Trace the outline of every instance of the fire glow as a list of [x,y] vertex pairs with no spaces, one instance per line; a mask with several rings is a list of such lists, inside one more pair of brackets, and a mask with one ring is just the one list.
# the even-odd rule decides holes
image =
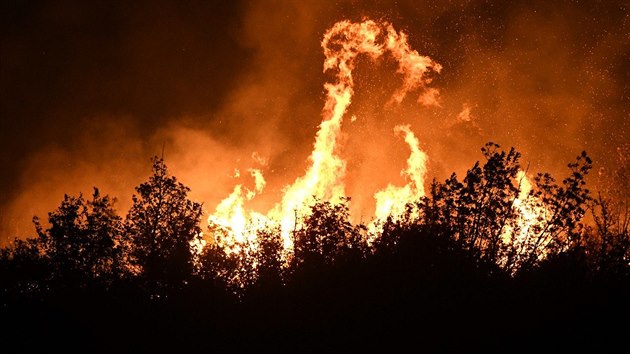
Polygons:
[[[320,123],[306,169],[294,182],[284,187],[281,200],[265,213],[248,209],[245,205],[263,191],[266,183],[261,169],[248,169],[256,187],[250,189],[241,184],[235,186],[231,194],[219,203],[214,212],[207,218],[212,230],[220,230],[223,237],[218,240],[227,252],[255,252],[257,248],[257,238],[260,231],[269,227],[278,228],[282,236],[285,254],[290,255],[293,247],[291,232],[296,229],[298,220],[310,212],[310,206],[315,200],[329,202],[333,204],[342,202],[346,197],[345,179],[347,162],[340,151],[339,140],[346,113],[354,94],[354,79],[353,74],[358,56],[366,56],[375,61],[389,55],[397,64],[397,73],[402,79],[402,84],[394,91],[386,105],[400,104],[409,93],[417,92],[417,104],[428,106],[439,106],[439,89],[428,86],[432,83],[431,75],[440,73],[442,65],[410,48],[406,34],[395,30],[391,23],[368,20],[358,23],[345,20],[334,24],[324,35],[321,44],[325,57],[323,71],[334,73],[335,81],[324,84],[326,96]],[[397,136],[402,138],[410,150],[406,168],[400,172],[407,184],[401,185],[390,184],[374,193],[375,207],[372,220],[368,225],[366,237],[371,240],[380,236],[382,222],[388,218],[397,220],[411,207],[424,196],[428,156],[420,147],[420,142],[408,124],[394,126],[392,137]],[[531,185],[524,173],[518,177],[522,180],[520,196],[514,201],[514,207],[521,216],[518,234],[515,238],[509,236],[511,231],[507,230],[503,238],[505,242],[515,239],[522,243],[530,229],[529,224],[538,223],[543,212],[531,209],[534,204],[528,195]]]

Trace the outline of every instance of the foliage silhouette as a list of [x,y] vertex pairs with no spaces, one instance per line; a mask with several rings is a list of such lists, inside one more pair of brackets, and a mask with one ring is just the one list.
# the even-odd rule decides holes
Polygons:
[[482,166],[477,162],[466,174],[464,180],[460,183],[455,173],[443,183],[433,182],[430,195],[420,207],[424,212],[421,222],[446,229],[448,234],[456,240],[461,247],[477,257],[479,261],[493,264],[498,263],[506,251],[501,236],[507,224],[515,219],[515,211],[513,204],[519,193],[519,189],[516,183],[516,176],[521,167],[518,161],[521,155],[512,148],[508,152],[498,151],[500,145],[489,143],[481,150],[486,161]]
[[367,245],[364,237],[366,229],[364,225],[354,225],[350,220],[348,203],[351,201],[347,198],[337,203],[315,201],[310,208],[310,213],[302,219],[301,228],[293,232],[293,242],[294,252],[291,267],[295,269],[308,268],[316,269],[327,265],[331,265],[335,263],[361,259],[367,250]]
[[[427,196],[407,207],[406,215],[377,223],[383,233],[374,239],[365,225],[350,222],[348,198],[335,203],[314,200],[307,215],[296,217],[292,252],[284,251],[281,231],[274,225],[258,231],[257,238],[240,244],[231,241],[225,229],[210,223],[204,237],[206,244],[200,252],[202,206],[188,199],[189,189],[169,173],[163,160],[154,157],[152,177],[137,187],[132,206],[124,220],[114,212],[113,199],[95,190],[91,198],[65,196],[59,207],[48,215],[48,227],[35,218],[37,238],[16,241],[0,251],[1,303],[7,322],[15,324],[8,337],[29,344],[25,329],[35,325],[47,351],[71,332],[74,344],[61,344],[63,350],[112,352],[149,352],[207,350],[233,352],[271,348],[277,351],[300,352],[419,349],[431,352],[508,351],[515,345],[526,352],[545,348],[607,351],[624,342],[625,332],[613,322],[630,314],[630,247],[627,200],[602,194],[592,199],[584,181],[593,163],[584,152],[569,167],[570,175],[558,184],[549,174],[537,174],[531,191],[524,194],[519,153],[512,149],[503,152],[498,144],[488,143],[482,150],[483,161],[474,164],[461,181],[454,174],[444,182],[433,181]],[[534,226],[525,228],[519,206],[527,203],[528,210],[545,209],[544,213],[534,215]],[[582,221],[589,210],[592,222]],[[555,336],[538,336],[549,331]]]
[[129,242],[129,264],[131,271],[139,273],[146,286],[157,294],[162,291],[176,290],[181,288],[192,277],[194,266],[194,258],[191,249],[192,245],[201,241],[201,229],[199,224],[202,213],[202,205],[187,199],[189,188],[177,181],[176,177],[169,175],[166,166],[161,158],[153,157],[153,174],[148,181],[139,185],[136,189],[137,194],[132,197],[133,205],[128,213],[124,224],[125,232]]
[[49,214],[48,221],[51,226],[45,230],[37,218],[34,219],[39,245],[50,268],[50,281],[71,286],[86,286],[99,284],[104,285],[110,283],[122,275],[124,268],[122,262],[122,220],[116,213],[113,207],[113,200],[107,196],[101,196],[99,190],[95,188],[91,200],[86,202],[82,196],[74,197],[66,195],[60,206],[54,211]]
[[27,297],[27,298],[44,296],[47,288],[47,280],[50,276],[50,267],[48,263],[41,253],[41,249],[37,239],[33,238],[24,240],[16,239],[11,246],[0,250],[0,281],[3,286],[2,293],[7,299],[12,298]]

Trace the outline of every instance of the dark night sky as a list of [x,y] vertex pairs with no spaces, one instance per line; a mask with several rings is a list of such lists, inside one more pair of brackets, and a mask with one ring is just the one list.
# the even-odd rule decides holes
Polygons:
[[[302,172],[319,121],[323,95],[322,53],[318,43],[326,29],[340,19],[382,18],[408,33],[413,47],[445,67],[433,84],[442,92],[441,108],[417,108],[412,102],[392,111],[382,111],[378,98],[395,72],[385,64],[373,69],[362,65],[351,113],[375,122],[410,121],[431,159],[430,175],[441,178],[453,169],[460,172],[479,158],[479,149],[487,140],[519,148],[533,169],[561,174],[565,165],[582,150],[591,152],[601,176],[614,169],[628,151],[630,111],[630,4],[626,1],[453,1],[436,4],[432,1],[250,1],[185,1],[30,1],[4,0],[0,6],[0,132],[0,228],[2,243],[9,237],[33,233],[28,225],[33,214],[43,215],[57,205],[64,193],[89,192],[92,185],[120,198],[119,207],[124,212],[134,187],[148,175],[149,158],[165,147],[167,162],[175,174],[193,189],[194,196],[205,201],[209,211],[236,183],[230,176],[234,168],[248,168],[253,150],[268,159],[269,198]],[[391,126],[366,123],[356,129],[366,135],[391,132]],[[368,176],[374,166],[351,163],[349,171]],[[469,119],[461,119],[464,108],[470,108]],[[357,145],[348,147],[349,156],[357,152]],[[397,174],[401,166],[391,168]]]

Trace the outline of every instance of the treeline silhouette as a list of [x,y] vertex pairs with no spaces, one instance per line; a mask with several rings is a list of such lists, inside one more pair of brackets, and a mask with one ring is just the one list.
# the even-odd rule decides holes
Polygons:
[[489,143],[482,149],[483,160],[473,165],[461,180],[454,174],[444,182],[432,181],[427,197],[407,206],[405,216],[382,221],[382,236],[372,239],[367,226],[350,222],[347,198],[340,205],[315,200],[308,215],[300,216],[292,237],[295,251],[285,254],[280,230],[271,226],[259,232],[257,240],[245,245],[226,243],[228,230],[212,223],[204,233],[208,243],[200,252],[202,205],[188,199],[189,188],[170,175],[162,158],[153,158],[153,176],[136,188],[131,209],[123,219],[115,210],[113,199],[96,189],[90,198],[66,195],[58,208],[49,213],[47,224],[34,217],[36,238],[18,239],[0,251],[1,302],[3,317],[2,346],[22,352],[61,349],[65,352],[157,352],[214,351],[349,352],[368,350],[431,352],[524,352],[578,349],[600,351],[627,348],[630,289],[630,254],[628,200],[610,198],[600,192],[595,198],[586,187],[585,178],[593,164],[584,151],[569,167],[569,175],[559,183],[549,174],[537,174],[530,199],[547,211],[527,231],[514,205],[520,194],[520,153]]

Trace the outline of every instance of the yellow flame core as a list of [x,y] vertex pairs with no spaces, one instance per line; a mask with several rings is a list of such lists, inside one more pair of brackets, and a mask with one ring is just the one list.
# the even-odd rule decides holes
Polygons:
[[[322,113],[322,121],[316,134],[312,152],[308,158],[309,164],[304,173],[292,183],[284,187],[281,201],[265,214],[246,209],[245,204],[263,191],[266,183],[262,171],[258,169],[247,170],[254,180],[254,189],[249,189],[240,184],[234,187],[233,192],[218,204],[215,211],[207,220],[214,230],[221,230],[221,237],[215,240],[229,252],[235,252],[245,256],[256,251],[259,231],[270,226],[279,228],[283,239],[285,254],[289,258],[294,247],[290,236],[300,218],[308,215],[313,198],[338,204],[345,196],[345,186],[346,162],[340,154],[338,142],[345,113],[352,102],[354,82],[352,74],[355,67],[355,59],[360,55],[366,55],[375,60],[388,53],[395,59],[398,65],[397,71],[402,77],[402,85],[392,95],[387,105],[401,103],[409,92],[421,89],[417,102],[424,105],[439,105],[439,90],[427,86],[432,80],[426,74],[432,71],[439,73],[442,67],[431,59],[410,48],[405,33],[397,32],[390,23],[366,20],[357,24],[346,20],[337,23],[326,32],[321,43],[325,57],[323,71],[335,73],[336,81],[324,84],[326,98]],[[415,203],[425,195],[424,183],[427,172],[427,154],[421,150],[419,141],[408,125],[399,125],[394,128],[395,134],[403,137],[410,150],[406,168],[400,172],[407,183],[402,186],[388,185],[374,194],[376,204],[373,221],[368,225],[368,242],[378,238],[382,232],[382,224],[388,218],[397,221],[410,210],[412,217],[417,214]],[[540,231],[540,226],[549,221],[550,213],[541,201],[530,194],[532,184],[524,172],[520,171],[517,176],[520,191],[513,203],[517,216],[515,223],[506,225],[501,236],[505,243],[523,249],[531,246]],[[267,165],[267,160],[254,152],[251,157],[263,167]],[[470,112],[466,107],[465,117],[460,114],[460,119],[468,120]],[[204,242],[194,247],[199,250],[204,246]],[[240,172],[235,170],[235,178],[240,177]]]
[[400,125],[395,127],[394,131],[398,134],[404,134],[404,138],[411,151],[407,163],[407,168],[400,173],[404,176],[408,183],[401,187],[394,186],[390,184],[384,189],[375,193],[376,205],[375,215],[377,222],[385,219],[390,216],[395,220],[405,212],[405,208],[407,204],[418,200],[425,195],[424,184],[425,177],[427,170],[426,166],[427,158],[426,154],[419,148],[419,141],[410,129],[409,125]]
[[[397,72],[402,75],[403,83],[393,94],[388,104],[399,103],[413,90],[422,89],[417,101],[426,105],[438,105],[438,89],[425,87],[432,81],[426,74],[431,71],[440,72],[441,66],[428,57],[419,54],[410,48],[405,34],[397,31],[388,22],[375,22],[371,20],[356,23],[345,20],[336,23],[325,34],[321,43],[325,57],[323,68],[324,72],[335,72],[336,82],[325,83],[326,99],[322,113],[322,120],[317,133],[306,171],[291,184],[284,187],[282,199],[265,215],[247,210],[244,204],[262,191],[265,181],[261,170],[249,170],[255,180],[256,188],[252,191],[238,184],[229,196],[219,203],[214,213],[208,219],[209,223],[223,230],[229,236],[221,242],[235,251],[255,247],[256,232],[267,226],[279,226],[283,238],[285,250],[292,251],[291,233],[296,227],[296,219],[308,214],[312,198],[333,203],[339,203],[345,195],[346,162],[340,154],[338,143],[344,116],[352,100],[354,83],[352,73],[355,66],[355,59],[360,55],[367,55],[375,60],[388,52],[398,63]],[[420,150],[418,140],[407,124],[395,128],[395,134],[402,134],[411,151],[406,168],[402,173],[409,183],[401,187],[390,185],[375,194],[377,219],[383,219],[390,215],[396,217],[402,214],[407,203],[415,201],[424,194],[424,179],[426,172],[426,154]]]
[[[531,182],[523,171],[519,171],[516,178],[519,182],[519,197],[514,201],[513,206],[516,210],[518,215],[517,220],[518,231],[517,234],[511,237],[514,237],[516,242],[526,242],[533,230],[531,229],[543,221],[547,219],[548,212],[546,208],[540,206],[536,198],[530,195],[530,191],[532,190],[532,184]],[[510,234],[505,235],[510,237]]]
[[[524,171],[518,171],[516,178],[519,188],[519,195],[514,201],[512,206],[516,213],[515,223],[511,225],[506,225],[501,236],[504,244],[510,244],[517,250],[519,254],[526,254],[531,247],[538,242],[537,240],[543,231],[544,227],[551,219],[551,212],[543,202],[536,197],[530,194],[533,185]],[[546,255],[545,246],[551,240],[546,240],[536,246],[542,251],[535,253],[537,260],[543,259]]]

